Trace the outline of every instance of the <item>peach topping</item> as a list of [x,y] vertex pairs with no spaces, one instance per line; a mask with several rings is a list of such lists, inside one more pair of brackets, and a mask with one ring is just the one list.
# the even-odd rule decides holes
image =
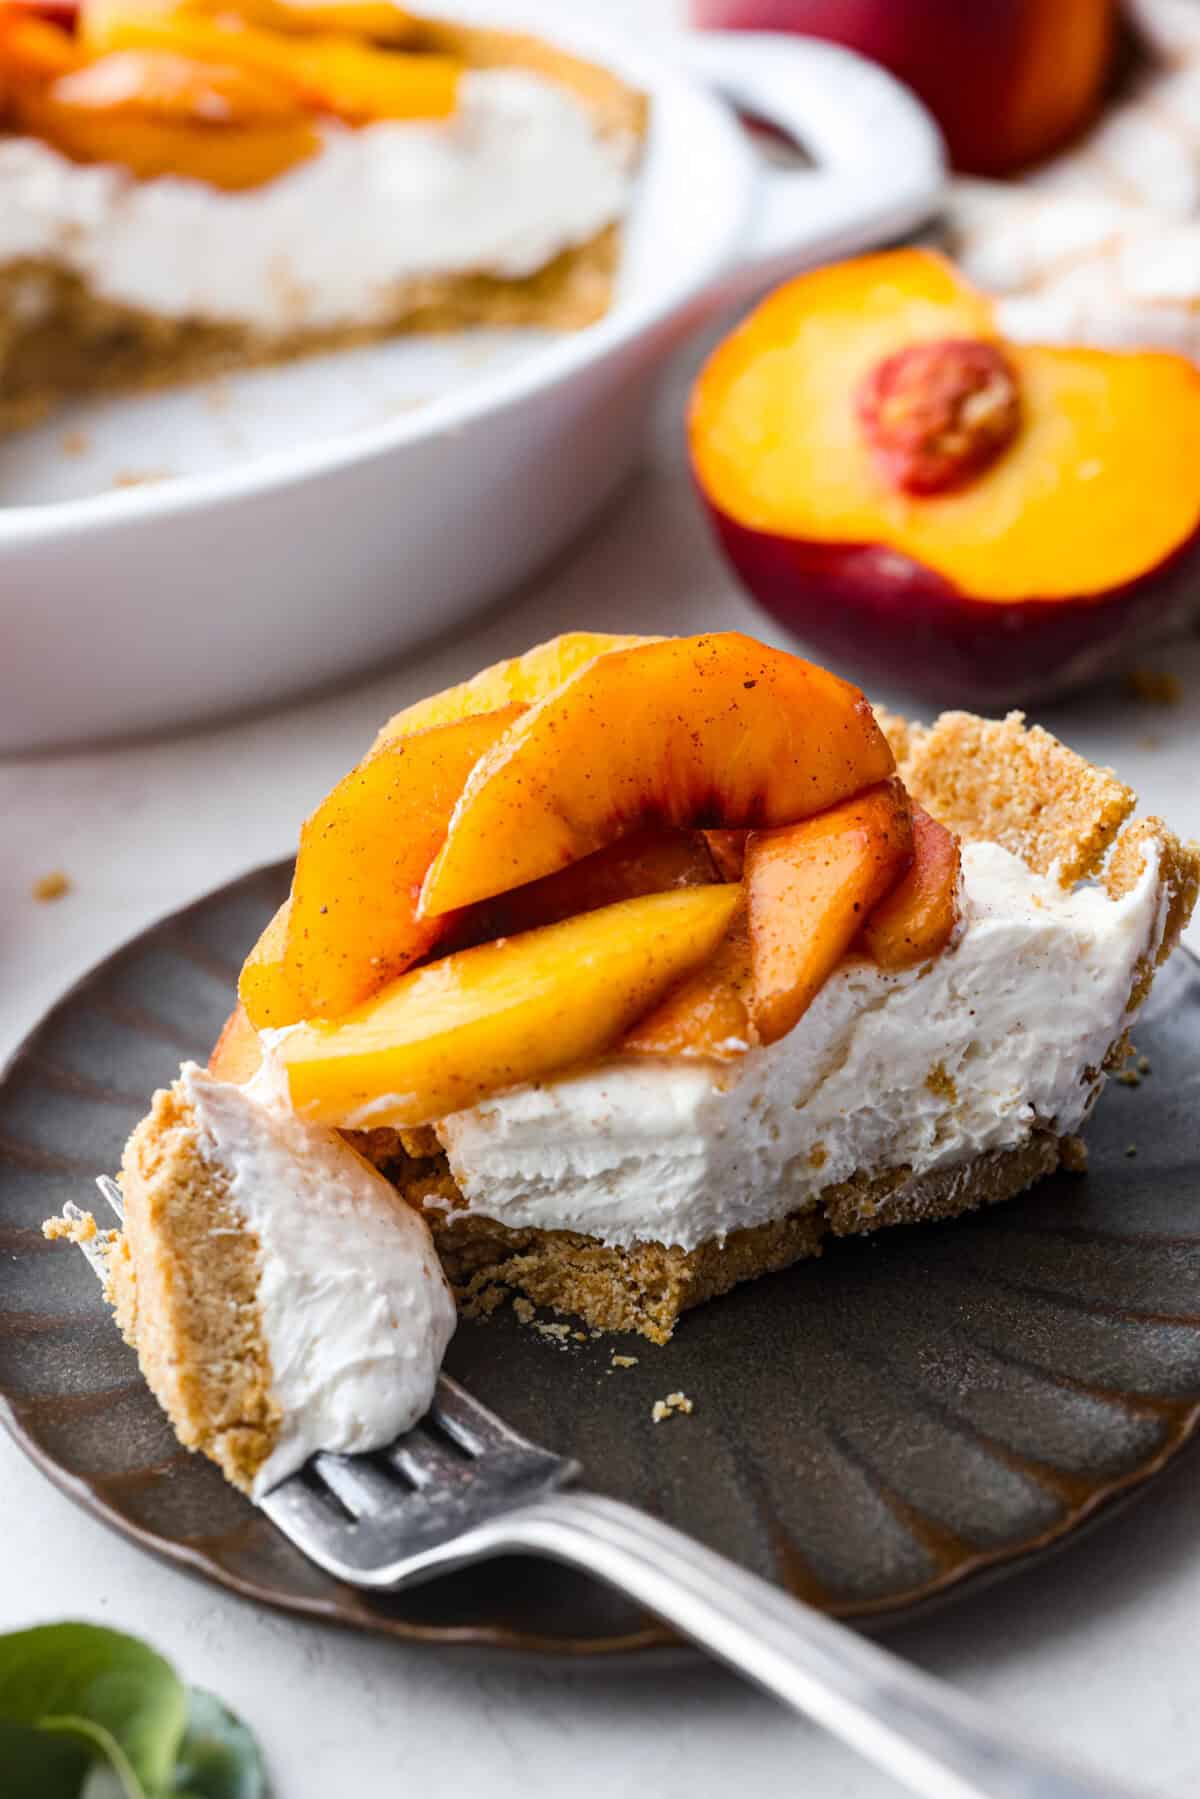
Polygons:
[[404,49],[411,22],[400,10],[373,2],[291,7],[285,0],[231,0],[218,6],[205,0],[83,0],[77,12],[39,16],[0,3],[0,108],[14,127],[42,137],[75,161],[120,163],[142,179],[170,173],[231,190],[261,185],[306,159],[320,146],[317,125],[322,114],[355,126],[382,119],[445,118],[455,110],[460,66],[453,58]]
[[239,1009],[217,1053],[221,1069],[240,1075],[255,1067],[255,1029],[292,1025],[279,1048],[294,1105],[316,1119],[414,1125],[605,1053],[726,1060],[787,1033],[852,945],[890,969],[928,958],[947,944],[956,922],[957,840],[910,804],[881,731],[861,693],[821,669],[732,632],[673,640],[558,639],[400,715],[304,825],[291,898],[267,928],[242,972]]

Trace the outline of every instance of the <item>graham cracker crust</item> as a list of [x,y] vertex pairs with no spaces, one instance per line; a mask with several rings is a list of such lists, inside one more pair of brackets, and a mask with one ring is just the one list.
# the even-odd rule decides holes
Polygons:
[[529,277],[510,281],[482,274],[418,278],[399,284],[388,312],[371,326],[263,334],[251,328],[190,318],[171,319],[108,302],[92,293],[76,275],[52,264],[26,261],[0,269],[0,429],[12,430],[37,421],[68,397],[81,398],[102,393],[148,391],[249,368],[280,365],[310,355],[378,342],[400,335],[456,332],[477,326],[577,331],[603,317],[609,306],[619,260],[620,229],[612,225],[585,244],[566,251]]
[[1060,1140],[1042,1132],[1017,1149],[983,1156],[971,1163],[914,1179],[905,1167],[829,1186],[806,1211],[706,1242],[690,1250],[654,1241],[614,1248],[579,1232],[509,1228],[482,1216],[455,1209],[453,1177],[435,1158],[421,1163],[406,1155],[398,1142],[388,1146],[377,1131],[374,1143],[353,1139],[425,1215],[445,1270],[466,1313],[488,1313],[517,1291],[540,1306],[580,1318],[598,1330],[638,1333],[658,1345],[667,1343],[682,1313],[747,1281],[822,1254],[825,1238],[865,1234],[891,1225],[947,1219],[1012,1197],[1060,1166]]
[[[371,325],[271,332],[195,317],[176,319],[109,301],[93,293],[81,278],[52,259],[22,259],[0,268],[0,431],[32,424],[68,397],[154,389],[410,334],[451,333],[474,327],[579,330],[603,317],[611,304],[620,257],[621,229],[614,223],[525,278],[506,279],[482,273],[418,277],[397,283],[385,309]],[[531,36],[421,20],[414,23],[413,48],[456,55],[472,68],[512,67],[529,70],[570,89],[590,111],[602,136],[643,140],[647,126],[647,100],[609,71]]]
[[186,1448],[201,1451],[215,1461],[232,1483],[247,1492],[277,1440],[282,1416],[272,1391],[272,1371],[257,1299],[259,1243],[230,1199],[227,1176],[202,1156],[195,1114],[177,1086],[156,1093],[150,1113],[136,1128],[126,1148],[120,1177],[125,1209],[123,1228],[109,1252],[107,1294],[124,1337],[136,1350],[142,1373]]

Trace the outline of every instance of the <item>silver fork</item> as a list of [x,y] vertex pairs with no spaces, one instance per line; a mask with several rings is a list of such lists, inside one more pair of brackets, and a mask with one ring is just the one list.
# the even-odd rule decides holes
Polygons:
[[[322,1452],[261,1499],[261,1509],[304,1555],[343,1583],[374,1591],[400,1591],[439,1574],[503,1554],[536,1554],[580,1568],[622,1590],[714,1656],[827,1729],[923,1799],[1135,1799],[1134,1791],[1052,1762],[968,1698],[649,1514],[601,1495],[562,1491],[580,1472],[577,1464],[529,1441],[443,1374],[427,1419],[379,1453],[350,1457]],[[122,1212],[119,1188],[105,1176],[97,1183],[119,1217]],[[103,1255],[83,1244],[98,1270]]]

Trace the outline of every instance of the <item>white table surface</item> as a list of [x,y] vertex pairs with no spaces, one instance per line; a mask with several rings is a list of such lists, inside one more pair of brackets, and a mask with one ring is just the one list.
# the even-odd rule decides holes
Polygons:
[[[685,1799],[733,1790],[824,1799],[885,1799],[898,1790],[810,1728],[716,1669],[610,1674],[424,1651],[360,1638],[265,1613],[152,1561],[75,1509],[0,1439],[0,1628],[78,1616],[138,1631],[248,1716],[268,1754],[277,1799],[346,1799],[395,1793],[536,1798],[584,1790]],[[387,711],[565,627],[676,631],[731,625],[772,635],[737,590],[706,539],[684,470],[679,419],[694,349],[669,375],[644,474],[592,534],[548,577],[427,653],[335,695],[171,739],[0,763],[0,1062],[68,982],[160,914],[292,847],[301,816],[358,755]],[[899,1649],[1040,1733],[1159,1793],[1200,1792],[1200,1458],[1172,1470],[1128,1515],[1041,1567],[892,1638]],[[1200,643],[1159,658],[1184,680],[1183,704],[1157,709],[1111,688],[1042,716],[1084,752],[1115,764],[1178,829],[1200,834]],[[33,902],[32,882],[61,867],[73,890],[54,905]],[[664,29],[671,0],[624,0],[621,11]]]

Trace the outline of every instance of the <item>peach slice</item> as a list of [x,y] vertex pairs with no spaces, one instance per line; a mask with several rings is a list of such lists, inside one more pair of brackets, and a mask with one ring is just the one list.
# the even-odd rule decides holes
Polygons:
[[325,0],[321,3],[286,4],[286,0],[213,0],[191,0],[188,10],[222,14],[233,13],[253,24],[273,31],[303,35],[318,33],[337,33],[377,43],[402,44],[411,40],[415,26],[414,16],[386,0]]
[[312,124],[300,114],[295,94],[269,79],[245,70],[198,63],[174,56],[132,52],[102,57],[52,82],[47,88],[28,88],[16,95],[15,110],[19,123],[76,161],[120,164],[144,179],[167,174],[201,180],[230,191],[261,185],[311,156],[320,142]]
[[912,858],[912,830],[907,796],[899,781],[888,781],[784,830],[750,834],[747,845],[745,874],[753,973],[752,1017],[762,1043],[773,1043],[793,1028],[860,932],[864,919],[893,888]]
[[473,678],[415,703],[392,716],[377,735],[376,746],[390,739],[514,702],[533,704],[549,696],[597,656],[661,640],[656,638],[579,631],[564,633],[518,656],[488,666]]
[[92,13],[88,42],[103,50],[171,53],[203,62],[231,65],[286,84],[304,107],[327,111],[352,121],[448,117],[455,111],[461,64],[451,57],[378,49],[346,34],[285,35],[242,23],[235,18],[208,18],[192,14],[116,6]]
[[740,907],[729,929],[709,962],[682,981],[653,1011],[636,1024],[620,1045],[624,1053],[649,1056],[676,1056],[724,1061],[735,1059],[758,1039],[751,1021],[752,967],[746,908]]
[[462,64],[451,56],[378,49],[348,36],[330,34],[290,40],[286,63],[287,72],[299,81],[313,103],[351,122],[449,118],[456,112]]
[[198,181],[228,193],[266,185],[308,159],[319,149],[319,135],[302,121],[277,125],[218,129],[188,126],[34,104],[23,96],[17,114],[24,128],[45,139],[76,163],[121,165],[141,180],[171,175]]
[[79,67],[82,61],[78,45],[66,31],[47,19],[29,13],[0,8],[0,82],[6,90],[24,85],[51,81]]
[[912,806],[913,859],[910,867],[892,890],[873,911],[862,932],[862,946],[883,969],[897,969],[925,962],[942,951],[951,939],[958,920],[958,893],[961,869],[961,852],[958,838],[918,806]]
[[56,105],[105,114],[214,127],[293,121],[301,116],[301,104],[291,85],[272,74],[216,59],[199,59],[176,50],[131,50],[102,55],[56,80],[51,93]]
[[422,890],[421,912],[430,917],[539,878],[651,823],[685,826],[775,826],[811,815],[890,775],[893,757],[861,691],[812,664],[733,632],[664,641],[602,655],[532,709],[474,769]]
[[243,965],[238,982],[239,1004],[254,1029],[277,1028],[293,1021],[298,1014],[293,1009],[300,1001],[284,969],[290,912],[290,899],[283,903],[267,924]]
[[268,1001],[273,1023],[340,1016],[401,974],[442,940],[454,920],[417,918],[416,907],[421,881],[445,835],[450,815],[473,765],[523,713],[523,707],[511,706],[395,741],[370,755],[337,785],[302,827],[277,990]]
[[239,1004],[226,1022],[209,1058],[208,1071],[217,1079],[240,1085],[251,1079],[261,1066],[262,1052],[258,1034],[249,1019],[243,1006]]
[[7,0],[6,11],[17,16],[33,16],[54,24],[67,33],[74,34],[78,21],[79,0]]
[[16,112],[24,129],[46,140],[73,162],[106,162],[120,166],[147,182],[159,175],[177,175],[232,193],[271,182],[314,155],[320,145],[317,133],[301,123],[272,126],[246,126],[228,131],[181,124],[162,124],[152,119],[126,119],[68,108],[23,95]]
[[113,47],[109,34],[121,23],[178,17],[238,20],[271,32],[304,36],[333,33],[375,43],[400,44],[412,41],[416,22],[411,14],[385,0],[317,0],[292,4],[287,0],[77,0],[56,0],[77,13],[79,37],[95,51]]
[[301,1115],[332,1124],[405,1126],[431,1122],[505,1089],[545,1077],[604,1053],[672,984],[712,955],[740,902],[740,888],[713,885],[643,896],[513,938],[462,951],[407,974],[337,1024],[304,1023],[282,1040],[279,1051],[293,1106]]
[[472,943],[509,936],[589,912],[625,899],[686,887],[718,884],[722,879],[702,833],[659,829],[637,833],[555,873],[471,908],[463,919]]

